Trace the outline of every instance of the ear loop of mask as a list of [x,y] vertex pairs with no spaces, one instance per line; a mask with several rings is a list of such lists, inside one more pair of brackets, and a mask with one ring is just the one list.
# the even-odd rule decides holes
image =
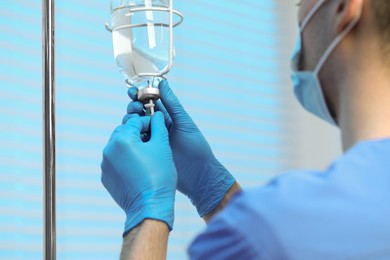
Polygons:
[[312,18],[314,15],[318,10],[327,0],[321,0],[317,2],[311,10],[306,16],[301,23],[300,27],[300,31],[303,32],[304,28],[306,27],[308,23]]
[[314,71],[314,72],[317,76],[319,72],[326,61],[334,50],[340,43],[349,32],[354,28],[361,18],[361,17],[363,10],[363,3],[362,3],[358,14],[354,20],[346,27],[342,33],[337,36],[322,56],[317,65]]
[[[298,27],[300,36],[299,39],[299,43],[297,44],[300,44],[299,48],[302,52],[303,36],[303,32],[307,25],[313,17],[318,11],[321,7],[327,0],[321,0],[316,3],[305,17]],[[298,71],[300,70],[299,67],[300,67],[299,64],[300,63],[299,61],[297,65],[296,63],[296,68],[294,68]],[[300,54],[299,54],[300,56],[302,55]]]

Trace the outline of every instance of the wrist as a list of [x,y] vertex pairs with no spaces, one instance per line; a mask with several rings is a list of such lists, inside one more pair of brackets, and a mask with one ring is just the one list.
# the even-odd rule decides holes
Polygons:
[[240,186],[236,181],[232,186],[226,193],[223,199],[219,205],[206,215],[202,218],[207,222],[215,215],[222,210],[223,210],[233,196],[241,190],[241,188]]
[[202,166],[199,175],[201,180],[195,188],[190,196],[191,201],[197,209],[198,213],[201,217],[205,216],[209,214],[216,208],[220,205],[228,191],[232,187],[235,182],[235,179],[230,173],[219,161],[215,160],[214,162],[206,164]]
[[126,219],[124,231],[124,236],[134,228],[140,224],[147,219],[157,220],[165,223],[168,227],[169,231],[173,230],[174,214],[174,207],[175,191],[168,194],[160,195],[155,195],[148,198],[143,197],[141,200],[131,203],[131,206],[125,210],[126,215]]

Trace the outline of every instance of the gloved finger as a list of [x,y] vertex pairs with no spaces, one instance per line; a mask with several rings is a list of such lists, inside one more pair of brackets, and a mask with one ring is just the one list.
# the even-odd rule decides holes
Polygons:
[[130,87],[128,90],[128,94],[130,98],[134,101],[138,101],[138,95],[137,97],[138,89],[135,87]]
[[151,122],[151,140],[157,140],[161,143],[162,139],[168,140],[168,131],[165,124],[165,121],[163,113],[161,111],[157,111],[152,117]]
[[131,142],[142,142],[141,138],[141,134],[146,132],[148,131],[151,119],[148,115],[144,117],[134,117],[127,121],[125,125],[124,124],[120,132]]
[[169,130],[172,125],[172,120],[169,114],[165,108],[160,100],[159,100],[155,102],[156,108],[157,111],[161,111],[164,115],[166,125],[168,129]]
[[133,101],[129,103],[127,109],[127,113],[130,114],[136,113],[140,115],[140,116],[144,116],[145,115],[144,106],[141,102],[137,101]]
[[162,103],[166,109],[176,127],[176,126],[180,128],[183,124],[187,125],[189,121],[192,122],[192,120],[186,112],[176,96],[170,88],[167,80],[164,80],[160,82],[159,87],[161,98]]
[[136,117],[140,117],[140,115],[138,114],[127,114],[123,117],[122,122],[123,125],[127,123],[127,121],[131,119],[132,118]]

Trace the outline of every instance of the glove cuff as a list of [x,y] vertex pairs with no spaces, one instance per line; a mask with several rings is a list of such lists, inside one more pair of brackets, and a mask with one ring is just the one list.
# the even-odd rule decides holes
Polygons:
[[126,213],[126,219],[124,231],[123,236],[124,237],[134,228],[143,222],[144,220],[149,219],[157,220],[166,223],[170,232],[173,228],[174,218],[174,200],[166,201],[157,201],[147,202],[141,203],[137,205],[133,205]]
[[224,198],[229,189],[232,187],[236,180],[230,173],[222,164],[217,161],[216,163],[205,165],[201,173],[208,178],[206,182],[202,181],[203,186],[198,186],[190,197],[192,204],[197,208],[198,214],[202,217],[208,214],[217,207],[218,207]]

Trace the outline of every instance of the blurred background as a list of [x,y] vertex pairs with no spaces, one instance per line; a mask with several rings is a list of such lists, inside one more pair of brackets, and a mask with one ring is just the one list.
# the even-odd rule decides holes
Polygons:
[[[275,0],[240,0],[214,1],[198,0],[194,1],[174,1],[174,7],[185,15],[185,22],[175,29],[176,61],[169,77],[170,84],[209,141],[217,157],[234,175],[243,187],[262,185],[276,175],[292,169],[324,168],[340,154],[338,130],[306,113],[294,98],[290,79],[289,58],[295,43],[297,29],[295,1]],[[57,168],[57,259],[118,259],[122,241],[122,234],[125,215],[102,186],[100,180],[100,166],[102,150],[114,128],[120,124],[129,100],[122,75],[118,71],[113,55],[111,34],[104,29],[104,23],[110,19],[109,1],[75,0],[56,0]],[[42,259],[43,244],[42,169],[42,23],[41,1],[15,0],[0,2],[0,124],[0,259]],[[168,259],[186,259],[186,247],[205,226],[186,197],[177,194],[175,226],[170,236]]]

